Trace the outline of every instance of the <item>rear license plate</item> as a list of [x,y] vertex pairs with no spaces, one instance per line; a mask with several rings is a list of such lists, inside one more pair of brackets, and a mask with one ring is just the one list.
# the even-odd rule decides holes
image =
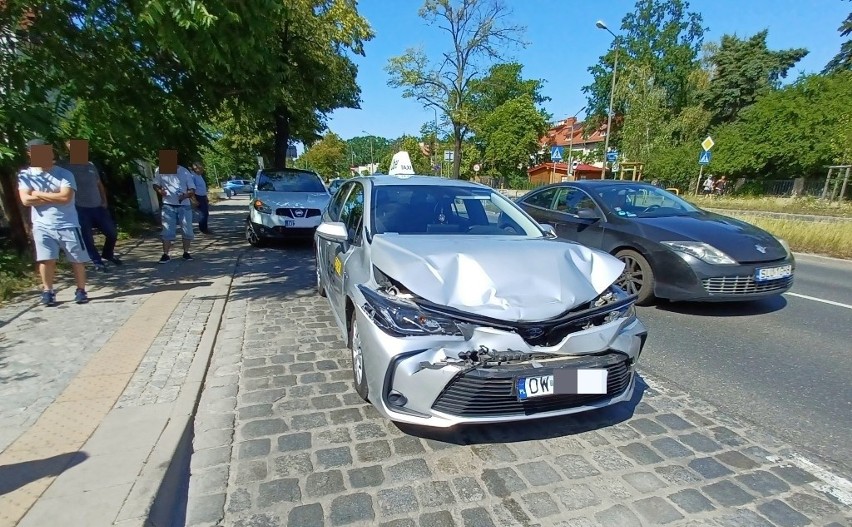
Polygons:
[[765,268],[759,268],[755,270],[755,281],[759,282],[779,279],[791,276],[792,272],[792,265],[786,265],[782,266]]
[[286,227],[291,227],[295,226],[295,221],[293,220],[285,220],[284,225]]
[[534,376],[518,378],[516,384],[519,401],[535,397],[551,395],[570,394],[574,395],[581,394],[607,394],[607,381],[608,369],[561,369],[550,375]]

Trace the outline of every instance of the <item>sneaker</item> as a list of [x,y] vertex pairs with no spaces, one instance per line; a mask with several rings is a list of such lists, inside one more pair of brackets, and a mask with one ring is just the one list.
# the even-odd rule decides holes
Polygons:
[[163,264],[168,262],[169,260],[170,262],[170,258],[167,254],[163,254],[159,260],[158,264]]
[[97,271],[105,273],[109,271],[104,263],[95,263],[94,266],[95,270]]
[[84,304],[89,301],[87,293],[84,289],[80,289],[76,289],[74,300],[78,304]]
[[117,266],[119,266],[123,265],[123,263],[121,259],[116,256],[111,256],[113,257],[105,258],[105,259],[109,261],[113,264]]
[[51,290],[47,291],[43,291],[41,295],[41,304],[47,306],[51,306],[55,305],[56,301],[56,296],[54,291]]
[[190,253],[186,252],[184,252],[183,255],[183,259],[186,260],[193,260],[193,258]]

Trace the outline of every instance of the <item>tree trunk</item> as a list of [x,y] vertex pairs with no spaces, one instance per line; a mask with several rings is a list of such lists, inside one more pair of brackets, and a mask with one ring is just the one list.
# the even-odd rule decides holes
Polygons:
[[9,235],[11,247],[21,253],[29,252],[30,248],[29,235],[29,230],[25,219],[23,207],[18,197],[16,178],[14,171],[6,166],[0,167],[0,200],[2,200],[2,207],[9,225]]
[[460,127],[454,127],[454,154],[452,176],[453,179],[460,179],[461,154],[462,146],[462,132]]
[[289,143],[290,134],[289,119],[289,113],[285,107],[277,107],[275,113],[274,161],[273,166],[276,169],[282,169],[286,167],[287,148]]

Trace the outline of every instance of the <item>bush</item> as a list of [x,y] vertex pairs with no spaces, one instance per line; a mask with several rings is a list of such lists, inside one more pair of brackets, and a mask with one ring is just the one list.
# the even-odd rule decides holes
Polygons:
[[34,264],[31,258],[27,255],[23,255],[7,247],[0,247],[0,301],[7,300],[17,293],[30,288],[36,284],[36,275],[34,272]]

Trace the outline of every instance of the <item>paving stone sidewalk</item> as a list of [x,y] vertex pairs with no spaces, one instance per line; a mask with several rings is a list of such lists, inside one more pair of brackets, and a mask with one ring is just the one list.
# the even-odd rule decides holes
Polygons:
[[242,256],[196,418],[187,519],[187,525],[228,527],[376,525],[389,527],[440,526],[548,526],[571,527],[655,525],[698,526],[852,526],[852,498],[843,479],[834,479],[771,435],[727,415],[707,403],[646,376],[632,403],[576,417],[445,431],[396,426],[360,400],[352,388],[349,357],[325,301],[314,293],[313,257],[309,246],[251,251]]
[[[161,478],[170,460],[156,460],[156,446],[164,439],[181,403],[187,408],[184,421],[188,422],[195,397],[187,404],[177,399],[192,394],[186,383],[215,304],[222,306],[235,262],[243,248],[239,220],[245,201],[214,208],[210,225],[221,233],[211,237],[197,234],[193,247],[194,261],[174,260],[165,266],[156,263],[162,251],[156,237],[139,244],[119,244],[126,265],[112,268],[109,274],[89,272],[90,304],[77,305],[70,301],[71,290],[59,292],[60,306],[49,309],[24,300],[0,309],[0,387],[0,506],[0,525],[82,525],[89,527],[114,524],[117,520],[142,521],[159,484],[150,480],[139,486],[139,479],[147,473]],[[67,415],[67,405],[77,405],[85,415]],[[60,436],[45,437],[44,432],[61,430]],[[156,317],[162,321],[155,327],[149,326]],[[67,425],[58,425],[56,418],[67,420]],[[155,461],[164,467],[147,466]],[[123,334],[129,339],[116,341]]]

